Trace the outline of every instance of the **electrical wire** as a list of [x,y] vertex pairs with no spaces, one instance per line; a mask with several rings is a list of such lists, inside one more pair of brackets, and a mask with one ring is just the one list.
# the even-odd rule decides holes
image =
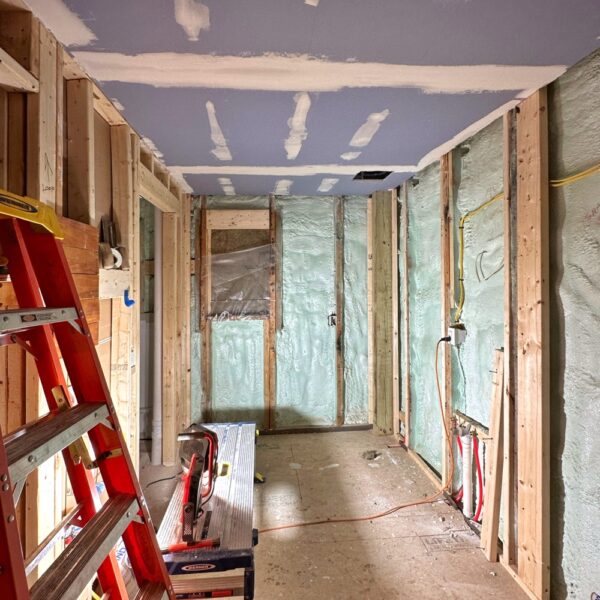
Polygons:
[[559,179],[550,180],[550,186],[556,188],[563,187],[570,184],[575,182],[580,181],[595,174],[600,172],[600,163],[599,163],[589,168],[567,177]]
[[475,522],[479,522],[483,507],[485,499],[484,498],[484,489],[483,480],[480,457],[479,454],[479,441],[476,435],[473,435],[474,448],[474,452],[477,472],[478,482],[478,487],[479,491],[478,498],[477,509],[473,519]]
[[458,263],[459,297],[454,317],[454,324],[459,323],[463,311],[465,300],[464,275],[464,227],[466,222],[484,210],[492,204],[504,197],[504,193],[500,192],[479,206],[463,215],[459,222],[459,250]]
[[387,516],[406,508],[432,503],[439,499],[447,491],[451,488],[455,469],[455,463],[451,437],[444,411],[439,376],[439,347],[441,343],[449,341],[449,338],[442,338],[436,343],[435,358],[435,373],[440,413],[446,438],[448,444],[450,461],[450,471],[446,481],[442,485],[437,492],[425,498],[410,502],[399,504],[381,512],[370,515],[359,517],[333,518],[295,523],[266,528],[259,530],[260,534],[296,528],[335,523],[345,523],[371,521],[377,519]]

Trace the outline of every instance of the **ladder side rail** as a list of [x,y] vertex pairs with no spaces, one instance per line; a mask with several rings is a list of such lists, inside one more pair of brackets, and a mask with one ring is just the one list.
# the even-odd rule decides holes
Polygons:
[[28,585],[25,571],[24,560],[13,500],[13,491],[8,468],[8,462],[0,428],[0,564],[0,588],[3,592],[3,597],[7,600],[29,600],[29,595]]
[[[21,222],[3,219],[0,223],[0,236],[3,252],[8,260],[8,266],[15,294],[20,306],[43,306],[43,299],[36,281],[34,268],[21,230]],[[43,325],[27,331],[20,337],[31,344],[31,348],[35,350],[36,364],[49,409],[54,410],[59,408],[52,392],[53,388],[60,386],[66,392],[68,388],[65,376],[59,360],[50,325]],[[76,501],[81,504],[80,521],[77,525],[83,526],[95,515],[100,506],[100,501],[92,473],[81,464],[75,464],[67,447],[62,452],[63,457]],[[99,568],[98,575],[103,589],[112,593],[111,598],[124,599],[128,598],[126,589],[115,554],[114,549]]]
[[99,461],[99,468],[109,496],[113,496],[120,493],[134,495],[138,498],[142,523],[132,522],[122,537],[139,584],[145,581],[161,582],[167,590],[172,586],[157,542],[153,524],[125,442],[83,310],[62,246],[56,238],[43,232],[37,231],[24,223],[23,231],[29,252],[37,258],[32,264],[47,307],[74,306],[80,316],[79,322],[83,333],[77,331],[68,323],[57,323],[53,328],[75,395],[79,402],[104,402],[108,407],[115,428],[97,427],[88,433],[97,457],[119,449],[121,453]]

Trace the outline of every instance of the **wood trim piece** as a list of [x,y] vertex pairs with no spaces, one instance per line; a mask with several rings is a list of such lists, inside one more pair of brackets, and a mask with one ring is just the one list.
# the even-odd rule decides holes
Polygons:
[[[451,263],[451,243],[453,192],[453,167],[452,152],[443,155],[440,161],[441,179],[440,200],[441,280],[441,337],[447,336],[450,323],[452,300]],[[452,427],[452,414],[453,408],[452,395],[451,362],[451,349],[449,344],[443,344],[442,349],[443,378],[442,387],[442,399],[446,424],[449,432]],[[442,427],[442,480],[447,483],[451,470],[451,452],[444,429]]]
[[69,218],[85,223],[95,225],[95,174],[94,151],[94,118],[92,84],[87,78],[66,81],[67,127],[67,194],[66,213]]
[[540,599],[549,599],[549,508],[549,289],[548,276],[549,260],[548,237],[548,144],[547,95],[545,87],[519,104],[517,116],[517,240],[518,362],[517,366],[518,390],[517,420],[519,457],[518,464],[518,572],[527,587]]
[[344,299],[344,285],[345,281],[344,266],[344,201],[344,197],[336,197],[335,202],[334,228],[335,236],[335,277],[336,299],[336,395],[337,399],[336,418],[337,427],[343,426],[345,421],[345,380],[344,319],[345,304]]
[[174,195],[171,192],[141,161],[139,167],[139,173],[140,193],[144,198],[164,213],[178,213],[180,206],[178,198]]
[[404,444],[410,449],[410,429],[411,407],[410,364],[410,330],[409,307],[409,267],[410,263],[408,254],[409,248],[409,225],[408,202],[408,184],[406,181],[402,187],[403,198],[402,215],[402,227],[403,233],[402,252],[404,279],[402,290],[402,315],[404,326],[404,333],[402,342],[404,362],[403,393],[404,431]]
[[493,387],[492,392],[490,420],[490,437],[486,444],[486,452],[487,474],[485,489],[485,508],[482,525],[481,536],[481,546],[488,561],[496,562],[498,558],[498,538],[500,511],[501,488],[503,469],[503,408],[504,386],[504,352],[497,349],[494,354],[494,359],[492,383]]
[[232,229],[270,229],[270,210],[262,210],[258,209],[252,210],[212,209],[207,211],[207,229],[214,229],[223,230]]

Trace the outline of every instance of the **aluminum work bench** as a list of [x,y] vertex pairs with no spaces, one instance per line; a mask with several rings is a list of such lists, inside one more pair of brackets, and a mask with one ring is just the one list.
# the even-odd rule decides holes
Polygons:
[[213,495],[206,505],[196,527],[196,542],[220,538],[220,546],[172,553],[164,553],[168,548],[181,540],[181,515],[184,484],[179,480],[157,535],[177,598],[181,599],[225,597],[235,599],[252,600],[254,595],[254,568],[253,547],[258,541],[256,532],[253,528],[253,486],[254,482],[256,425],[252,423],[205,424],[205,426],[217,433],[219,445],[218,463],[227,467],[227,474],[217,477]]

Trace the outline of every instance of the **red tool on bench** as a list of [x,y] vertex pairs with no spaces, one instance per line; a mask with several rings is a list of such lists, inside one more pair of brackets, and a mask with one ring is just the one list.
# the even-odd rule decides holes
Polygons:
[[[216,434],[209,429],[200,425],[193,424],[185,431],[179,434],[178,439],[180,443],[180,457],[184,474],[184,490],[182,504],[182,541],[195,546],[194,527],[198,518],[203,513],[203,506],[212,496],[217,475],[218,439]],[[210,545],[215,545],[213,540]]]

